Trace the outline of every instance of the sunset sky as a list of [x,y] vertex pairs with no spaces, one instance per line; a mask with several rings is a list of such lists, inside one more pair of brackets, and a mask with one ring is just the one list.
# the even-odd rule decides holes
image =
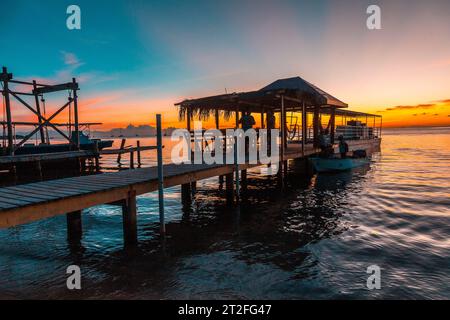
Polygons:
[[[239,1],[97,1],[50,1],[2,0],[0,27],[0,65],[7,66],[17,79],[36,79],[50,83],[70,81],[74,75],[80,82],[80,121],[102,121],[104,129],[132,124],[154,124],[154,114],[161,111],[166,125],[177,125],[177,110],[173,104],[187,98],[258,89],[279,78],[300,76],[348,103],[352,110],[382,114],[384,126],[450,125],[450,0],[416,1],[408,0],[374,1],[267,1],[263,0]],[[368,30],[366,26],[366,9],[371,3],[381,6],[382,30]],[[75,3],[81,7],[81,30],[67,30],[66,25],[66,7]],[[34,120],[23,107],[15,106],[14,120]],[[61,95],[48,96],[49,111],[66,102]]]

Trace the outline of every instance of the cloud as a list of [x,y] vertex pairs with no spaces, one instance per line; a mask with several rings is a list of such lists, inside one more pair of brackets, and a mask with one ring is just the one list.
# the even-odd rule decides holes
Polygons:
[[389,107],[383,110],[378,111],[376,111],[380,113],[382,112],[386,112],[400,110],[409,110],[424,109],[428,109],[432,108],[436,106],[436,104],[432,103],[434,104],[427,104],[409,105],[402,105],[391,107]]
[[60,51],[63,56],[63,60],[66,65],[71,67],[75,69],[84,64],[81,62],[79,58],[73,53],[64,51]]

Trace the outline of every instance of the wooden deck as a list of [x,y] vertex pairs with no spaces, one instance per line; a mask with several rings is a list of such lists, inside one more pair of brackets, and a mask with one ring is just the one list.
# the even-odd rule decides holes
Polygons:
[[[158,190],[158,176],[156,167],[85,176],[75,177],[33,183],[15,186],[0,188],[0,228],[6,228],[28,223],[53,216],[77,212],[90,207],[103,204],[131,203],[132,220],[135,228],[135,218],[136,214],[135,201],[135,196]],[[180,165],[168,164],[164,166],[164,188],[189,184],[196,181],[217,176],[227,176],[227,187],[233,188],[232,174],[236,169],[234,165],[209,164],[184,164]],[[282,161],[303,157],[315,153],[314,149],[310,148],[303,154],[300,147],[289,147]],[[376,148],[380,144],[380,139],[357,141],[349,143],[351,149],[362,148]],[[239,164],[239,170],[245,170],[259,165]]]
[[[116,202],[128,198],[131,190],[138,195],[154,191],[158,188],[157,168],[148,168],[86,176],[74,177],[15,186],[0,188],[0,228],[5,228],[22,224],[57,215],[80,210],[97,205]],[[177,165],[172,164],[164,166],[164,187],[170,187],[220,175],[225,175],[233,171],[233,166],[227,165],[193,165],[189,164]]]

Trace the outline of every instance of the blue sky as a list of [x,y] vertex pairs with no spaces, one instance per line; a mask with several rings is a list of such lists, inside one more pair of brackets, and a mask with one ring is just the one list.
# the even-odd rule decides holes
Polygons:
[[[411,105],[448,98],[450,66],[450,2],[445,0],[425,1],[363,1],[354,0],[332,1],[276,1],[260,0],[238,1],[84,1],[46,0],[40,1],[2,0],[2,11],[7,12],[0,21],[0,33],[3,43],[0,52],[0,64],[7,66],[18,78],[35,78],[53,82],[67,82],[75,75],[81,82],[80,98],[85,102],[81,110],[87,121],[103,116],[111,126],[127,122],[144,123],[143,118],[158,111],[167,112],[167,118],[174,121],[176,113],[173,103],[185,98],[236,91],[257,89],[278,78],[300,75],[347,102],[356,110],[375,111],[382,106]],[[382,8],[382,30],[371,31],[366,28],[366,7],[374,2]],[[73,3],[81,7],[82,30],[71,30],[66,29],[66,8]]]

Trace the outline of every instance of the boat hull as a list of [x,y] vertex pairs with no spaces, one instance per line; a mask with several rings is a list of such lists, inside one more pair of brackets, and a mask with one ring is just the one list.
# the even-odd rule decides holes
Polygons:
[[309,158],[317,172],[337,172],[350,170],[354,168],[362,166],[369,163],[368,159],[362,158],[355,159],[353,158],[343,158],[345,159],[337,158]]
[[[19,148],[15,151],[15,155],[38,154],[46,153],[63,152],[69,151],[73,150],[73,146],[69,144],[54,144],[52,145],[44,145],[24,146]],[[103,140],[98,142],[98,146],[99,150],[110,147],[112,146],[113,142],[112,140]],[[85,144],[80,144],[80,150],[94,150],[95,144],[93,143],[87,143]]]

